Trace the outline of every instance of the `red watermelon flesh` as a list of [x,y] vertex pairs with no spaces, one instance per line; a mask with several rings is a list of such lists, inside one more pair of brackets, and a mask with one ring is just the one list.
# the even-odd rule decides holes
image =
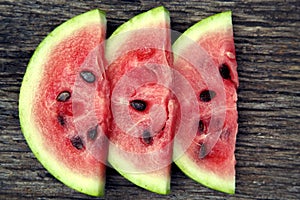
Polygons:
[[175,106],[172,94],[170,90],[170,86],[172,82],[172,73],[169,65],[172,63],[170,37],[170,24],[168,12],[162,7],[158,7],[135,17],[121,26],[111,37],[107,42],[107,58],[109,65],[107,71],[108,78],[111,84],[111,108],[113,120],[111,126],[108,161],[116,170],[126,178],[135,184],[154,192],[165,194],[169,192],[170,188],[170,165],[172,161],[172,142],[174,131],[174,119]]
[[107,154],[107,139],[106,135],[110,118],[109,103],[109,84],[104,78],[104,47],[103,42],[105,38],[106,26],[105,15],[97,9],[71,19],[53,31],[41,44],[37,49],[28,67],[22,86],[20,96],[20,116],[23,132],[30,147],[40,161],[50,173],[69,186],[81,192],[96,196],[103,195],[105,182],[105,166]]
[[198,99],[199,111],[198,119],[194,119],[198,125],[198,129],[192,140],[191,144],[182,156],[183,150],[180,140],[185,140],[180,137],[176,138],[175,143],[174,156],[175,162],[183,172],[198,182],[214,189],[229,193],[234,193],[235,185],[235,159],[234,154],[237,129],[237,114],[236,103],[237,99],[236,90],[238,86],[237,65],[235,57],[235,52],[231,19],[231,12],[225,12],[208,18],[198,23],[189,29],[177,40],[173,46],[175,55],[174,64],[174,68],[189,81]]
[[[161,66],[157,63],[161,62],[158,57],[165,52],[153,49],[153,53],[150,57],[144,56],[142,51],[134,51],[127,54],[122,58],[114,62],[110,67],[107,74],[112,81],[112,93],[111,104],[112,112],[114,117],[111,126],[112,131],[109,136],[111,145],[116,144],[120,150],[132,153],[132,162],[137,162],[137,169],[131,168],[126,169],[136,173],[138,169],[142,172],[161,168],[159,161],[164,163],[160,164],[167,167],[170,163],[170,141],[172,138],[172,123],[174,108],[172,98],[172,94],[169,90],[168,85],[164,84],[163,85],[157,84],[165,77],[171,77],[170,71],[162,69],[168,66],[168,62]],[[142,111],[138,110],[131,104],[138,100],[146,103],[146,108]],[[126,69],[116,84],[113,83],[116,78],[118,68]],[[149,142],[146,138],[145,132],[150,132]],[[151,59],[155,64],[149,65],[148,61]],[[158,149],[162,149],[160,153],[156,155],[155,153]],[[149,163],[146,165],[140,160],[142,159]],[[150,159],[154,159],[155,154],[156,156],[152,163]],[[143,57],[142,61],[139,57]],[[137,65],[137,59],[139,60]]]

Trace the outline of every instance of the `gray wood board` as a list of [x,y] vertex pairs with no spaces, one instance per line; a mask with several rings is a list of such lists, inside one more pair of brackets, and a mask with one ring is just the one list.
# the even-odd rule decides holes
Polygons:
[[156,2],[148,0],[132,1],[77,1],[56,0],[50,1],[0,0],[0,112],[0,199],[63,199],[95,199],[70,189],[54,178],[45,170],[33,155],[26,143],[21,131],[18,116],[18,98],[21,82],[29,60],[37,46],[46,35],[57,26],[66,20],[76,15],[95,8],[100,8],[107,12],[108,26],[108,35],[121,24],[130,18],[139,13],[163,4],[170,11],[172,22],[172,29],[182,32],[198,21],[210,15],[227,10],[233,10],[233,20],[240,86],[238,91],[239,129],[236,147],[236,157],[237,161],[236,170],[236,195],[229,195],[208,189],[186,177],[176,166],[172,165],[172,190],[170,194],[165,196],[152,193],[138,187],[126,180],[112,169],[108,169],[105,199],[300,199],[300,139],[299,135],[300,99],[300,48],[299,25],[300,16],[299,1],[262,0],[232,1],[166,1]]

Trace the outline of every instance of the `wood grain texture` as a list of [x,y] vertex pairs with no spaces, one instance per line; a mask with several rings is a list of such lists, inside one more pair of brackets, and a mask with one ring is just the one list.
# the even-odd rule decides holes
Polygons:
[[148,0],[126,1],[94,1],[56,0],[50,1],[0,0],[0,138],[0,199],[95,199],[68,188],[54,178],[41,166],[28,147],[21,132],[18,116],[18,98],[20,85],[28,62],[35,48],[48,33],[64,21],[74,16],[94,8],[101,8],[107,12],[108,26],[108,36],[118,26],[135,15],[159,5],[163,5],[170,11],[173,30],[182,32],[199,20],[212,14],[229,9],[233,11],[233,19],[240,85],[238,93],[239,129],[236,148],[237,170],[236,195],[228,195],[205,188],[188,178],[173,165],[172,172],[172,191],[170,195],[164,196],[151,193],[135,186],[119,175],[113,169],[108,169],[105,199],[296,199],[300,199],[300,138],[299,134],[300,104],[300,39],[299,35],[300,27],[300,6],[298,0],[284,1],[280,0],[214,1],[160,1],[155,2]]

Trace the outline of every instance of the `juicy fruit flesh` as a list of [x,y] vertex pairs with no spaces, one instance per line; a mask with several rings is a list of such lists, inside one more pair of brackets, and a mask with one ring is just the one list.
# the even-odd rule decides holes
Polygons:
[[[164,109],[168,107],[168,103],[167,100],[171,97],[168,95],[162,95],[156,91],[164,92],[168,94],[168,90],[155,86],[146,86],[137,91],[137,95],[132,96],[131,99],[147,99],[148,104],[148,108],[142,112],[138,111],[138,112],[129,105],[125,106],[129,109],[128,117],[131,122],[129,127],[125,127],[122,131],[123,125],[121,120],[119,124],[114,122],[113,121],[112,128],[115,131],[110,135],[112,143],[116,142],[114,140],[118,141],[118,145],[122,148],[128,149],[129,151],[142,154],[148,152],[154,151],[158,149],[162,148],[167,145],[169,141],[168,139],[165,140],[162,138],[167,137],[164,133],[165,129],[169,128],[166,123],[167,121],[167,116],[169,115],[169,111]],[[147,136],[152,137],[153,141],[152,145],[145,144],[139,140]],[[148,95],[140,91],[145,91],[149,92]],[[118,113],[118,115],[124,114],[126,117],[126,113]],[[120,116],[115,116],[116,118]],[[134,138],[135,142],[132,140]],[[145,94],[143,95],[139,95],[140,94]],[[129,131],[124,130],[125,129]]]
[[[94,48],[98,46],[101,41],[101,32],[104,29],[97,24],[91,24],[90,26],[76,32],[71,37],[66,39],[53,49],[45,67],[46,69],[43,80],[40,84],[39,94],[36,94],[33,111],[36,118],[34,119],[39,125],[44,138],[44,144],[51,153],[57,157],[64,165],[73,170],[80,170],[76,173],[81,173],[82,175],[99,174],[99,170],[104,167],[100,161],[93,155],[86,153],[86,146],[88,142],[84,136],[77,133],[77,128],[74,122],[74,108],[76,108],[76,113],[87,113],[84,100],[75,102],[73,100],[76,95],[74,91],[75,85],[75,81],[80,81],[80,68],[88,55]],[[99,99],[98,92],[100,93],[96,84],[85,86],[94,88],[87,90],[94,90],[92,99]],[[95,118],[89,126],[96,126],[99,122]],[[105,146],[98,149],[103,151],[105,156]],[[82,93],[89,95],[85,89]],[[64,99],[63,101],[58,101],[57,98]],[[87,102],[93,105],[94,102]],[[64,92],[64,96],[61,96],[62,92]],[[60,151],[62,147],[64,150]]]
[[[156,64],[148,64],[149,59],[154,63],[162,63],[166,61],[160,57],[164,52],[160,50],[152,49],[135,50],[130,52],[111,64],[107,71],[108,77],[111,81],[111,85],[112,95],[111,99],[112,105],[112,113],[115,114],[111,126],[112,131],[109,136],[111,145],[115,145],[119,149],[127,153],[136,169],[148,171],[152,167],[152,171],[170,165],[171,146],[170,142],[173,138],[171,131],[172,124],[169,107],[169,101],[172,97],[167,85],[163,85],[157,84],[163,76],[169,76],[169,71],[163,68],[170,68],[164,65],[160,66]],[[160,153],[155,152],[160,149]],[[145,168],[145,162],[148,165]]]
[[[222,20],[230,20],[226,12],[224,18],[218,18],[217,15],[207,19],[211,25],[204,22],[189,29],[184,35],[191,38],[197,42],[198,46],[206,51],[213,62],[213,70],[218,73],[210,73],[220,77],[220,81],[216,82],[208,87],[206,83],[210,77],[202,74],[203,71],[197,71],[194,66],[184,60],[180,56],[189,54],[191,50],[186,45],[180,52],[179,56],[175,58],[174,68],[187,78],[197,94],[199,94],[198,104],[199,106],[199,116],[198,120],[199,124],[198,131],[191,145],[183,156],[174,162],[189,176],[199,182],[207,186],[224,192],[233,193],[234,189],[235,175],[235,160],[234,153],[237,128],[237,117],[236,102],[237,100],[236,89],[238,85],[238,78],[237,76],[234,44],[231,24],[226,22],[224,26]],[[184,45],[183,40],[179,39],[175,45],[176,50],[180,44]],[[205,29],[202,24],[216,28],[216,30]],[[219,106],[214,106],[213,103],[223,101],[224,103]],[[219,124],[217,129],[215,126],[209,130],[211,123]],[[225,91],[225,96],[220,95],[221,91]],[[201,35],[197,36],[197,29]],[[212,139],[217,143],[211,143]],[[224,114],[224,118],[219,117]]]
[[[219,174],[221,176],[223,175],[234,174],[234,146],[231,145],[235,143],[235,135],[237,128],[237,123],[236,100],[237,100],[236,93],[236,87],[231,79],[223,79],[224,87],[225,92],[226,90],[226,115],[220,138],[217,143],[213,148],[211,152],[205,158],[205,160],[197,160],[197,165],[207,167],[215,173]],[[207,49],[217,49],[225,46],[227,52],[234,54],[234,47],[232,47],[232,41],[229,46],[227,41],[229,41],[233,38],[227,36],[226,31],[223,36],[219,33],[215,36],[211,36],[211,38],[207,38],[199,42],[198,44]],[[210,107],[211,104],[206,102],[200,101],[199,104],[200,113],[202,113],[200,117],[204,122],[204,127],[209,126],[209,119],[207,119],[213,108]],[[219,68],[223,63],[227,63],[234,62],[229,57],[225,57],[221,58],[216,56],[221,54],[220,52],[216,52],[212,51],[208,51],[216,63],[215,66]],[[207,133],[204,131],[198,138],[197,144],[203,142],[202,136]],[[213,44],[219,44],[218,48],[216,48],[216,45],[212,46],[211,39],[215,39],[216,43]],[[197,87],[195,91],[201,91],[201,87]],[[230,74],[234,74],[234,71],[230,69]],[[216,96],[212,101],[218,100]],[[206,112],[208,116],[204,115],[202,114]],[[223,41],[218,41],[220,37]],[[224,137],[227,140],[222,141]],[[233,167],[228,169],[228,165],[229,166]],[[219,168],[223,166],[223,169]]]
[[[77,111],[84,110],[77,106],[72,105],[73,101],[78,97],[79,85],[74,86],[74,77],[81,66],[85,67],[85,56],[103,41],[106,29],[106,23],[105,14],[101,11],[96,9],[75,17],[62,24],[50,33],[39,45],[31,58],[24,76],[20,92],[19,105],[19,112],[21,128],[26,140],[32,151],[40,162],[53,176],[68,186],[80,192],[95,196],[100,196],[104,194],[105,176],[105,165],[93,167],[93,160],[84,157],[82,152],[92,147],[94,151],[102,145],[101,129],[98,130],[98,134],[99,141],[92,143],[88,141],[80,134],[74,134],[75,129],[71,129],[76,125],[71,121],[71,116],[75,117],[80,115]],[[100,89],[96,91],[94,86],[90,88],[86,87],[87,91],[92,89],[99,93],[95,95],[98,99],[102,99]],[[74,154],[80,155],[78,160],[75,158]],[[58,84],[54,84],[57,80]]]
[[235,52],[235,49],[232,35],[232,30],[228,29],[230,30],[222,30],[222,32],[220,32],[208,35],[204,38],[197,42],[203,49],[207,50],[208,53],[215,62],[217,67],[221,68],[225,66],[223,65],[227,66],[227,67],[230,72],[230,80],[228,77],[227,80],[233,82],[235,87],[239,86],[238,85],[238,77],[236,68],[237,68]]
[[[200,166],[208,169],[221,176],[225,176],[229,175],[234,174],[234,166],[235,162],[232,156],[234,151],[234,147],[229,143],[235,140],[235,135],[233,133],[237,126],[233,126],[237,123],[231,119],[235,119],[236,112],[233,110],[227,110],[226,113],[226,118],[230,118],[230,120],[226,120],[224,123],[223,129],[221,133],[218,141],[213,148],[211,152],[202,159],[199,159],[200,150],[207,132],[203,131],[199,131],[194,139],[193,144],[188,150],[188,154],[191,158],[195,162]],[[210,124],[210,119],[202,119],[203,123],[204,123],[204,127]],[[232,168],[228,167],[232,165]]]
[[107,70],[107,74],[111,84],[111,107],[113,120],[112,121],[111,128],[108,161],[118,172],[130,181],[139,186],[146,189],[157,193],[164,194],[168,193],[170,189],[170,169],[172,150],[172,141],[174,130],[173,120],[175,109],[174,101],[170,101],[172,95],[169,88],[171,82],[170,65],[172,61],[170,52],[171,48],[170,39],[170,21],[168,12],[162,7],[158,7],[133,18],[119,27],[112,35],[107,42],[107,59],[109,64]]

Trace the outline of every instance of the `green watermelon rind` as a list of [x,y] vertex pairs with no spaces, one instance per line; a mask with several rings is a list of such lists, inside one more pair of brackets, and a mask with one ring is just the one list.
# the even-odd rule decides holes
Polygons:
[[[226,12],[219,13],[204,19],[194,25],[185,31],[175,42],[172,47],[174,52],[178,55],[174,55],[174,62],[176,62],[176,58],[182,50],[184,51],[190,43],[184,43],[189,40],[198,41],[202,38],[212,33],[226,31],[230,29],[232,33],[232,24],[231,11],[224,11]],[[193,160],[193,158],[189,157],[186,152],[185,154],[175,160],[174,159],[175,164],[188,176],[194,180],[210,188],[223,192],[231,194],[235,194],[235,178],[229,177],[221,177],[214,173],[208,170],[203,167],[199,167]],[[174,145],[174,152],[182,152],[181,147]]]
[[166,176],[161,174],[166,170],[162,171],[156,171],[144,173],[139,172],[135,173],[130,172],[127,172],[120,169],[124,168],[121,166],[130,166],[132,170],[135,167],[131,164],[133,163],[128,162],[119,156],[118,155],[118,150],[115,150],[110,144],[108,156],[108,161],[115,170],[121,175],[131,182],[140,187],[159,194],[166,194],[170,193],[170,173],[167,178]]
[[[111,37],[114,36],[118,35],[121,33],[123,34],[124,32],[137,30],[141,28],[156,28],[152,25],[158,24],[160,22],[159,19],[161,19],[161,15],[165,16],[165,20],[167,20],[167,22],[170,22],[169,13],[169,11],[165,8],[163,6],[159,6],[143,13],[137,15],[132,18],[118,27],[112,34]],[[157,19],[158,19],[158,21],[154,20]]]
[[186,44],[182,43],[182,41],[186,38],[187,38],[193,41],[197,41],[201,38],[211,33],[220,32],[230,29],[232,29],[232,17],[231,19],[232,12],[230,11],[226,11],[219,13],[206,18],[200,21],[189,28],[176,40],[172,46],[172,47],[175,52],[179,49],[184,49],[184,48]]
[[[143,29],[147,32],[147,29],[160,29],[161,27],[159,26],[162,21],[158,20],[164,17],[165,23],[171,24],[170,23],[169,11],[165,8],[162,6],[158,6],[160,7],[157,7],[147,11],[148,12],[141,13],[133,17],[129,20],[118,27],[107,40],[106,45],[105,51],[107,63],[110,65],[115,58],[115,53],[118,52],[123,52],[123,47],[126,46],[127,39],[130,39],[130,36],[135,32]],[[137,47],[133,47],[131,48],[135,48]]]
[[[199,167],[192,158],[190,158],[187,154],[183,154],[180,158],[174,160],[174,162],[182,172],[192,179],[199,183],[200,183],[205,186],[212,189],[230,194],[234,194],[235,192],[235,178],[231,179],[226,179],[222,178],[216,174],[204,168],[199,168]],[[177,146],[176,152],[177,151],[182,152]]]
[[[130,173],[120,170],[122,167],[120,166],[130,166],[131,164],[124,159],[119,156],[117,152],[112,147],[112,145],[109,145],[108,161],[114,169],[120,173],[125,178],[138,186],[153,192],[160,194],[168,194],[170,191],[170,174],[167,178],[163,176],[158,176],[156,171],[152,172],[148,172],[144,174],[142,173]],[[112,53],[114,53],[109,51],[116,51],[116,47],[110,44],[110,38],[120,35],[124,34],[124,33],[145,28],[161,28],[161,22],[165,22],[164,23],[169,25],[170,21],[169,11],[162,6],[151,9],[148,11],[135,16],[117,28],[111,36],[107,41],[106,46],[106,55],[110,55]],[[110,57],[108,56],[106,60],[110,60]],[[157,24],[158,27],[154,26]]]
[[29,146],[36,157],[47,170],[55,177],[66,185],[80,192],[94,196],[104,196],[105,181],[96,179],[99,177],[86,177],[80,174],[74,172],[66,167],[43,147],[43,143],[40,133],[39,135],[40,130],[33,121],[34,117],[32,112],[34,97],[38,90],[39,82],[43,79],[42,75],[47,69],[41,67],[47,62],[48,55],[50,54],[52,49],[62,41],[72,35],[73,32],[85,27],[90,24],[97,24],[106,26],[106,13],[98,9],[95,9],[79,15],[65,22],[56,28],[40,43],[29,62],[27,69],[22,82],[19,100],[19,115],[22,132]]

